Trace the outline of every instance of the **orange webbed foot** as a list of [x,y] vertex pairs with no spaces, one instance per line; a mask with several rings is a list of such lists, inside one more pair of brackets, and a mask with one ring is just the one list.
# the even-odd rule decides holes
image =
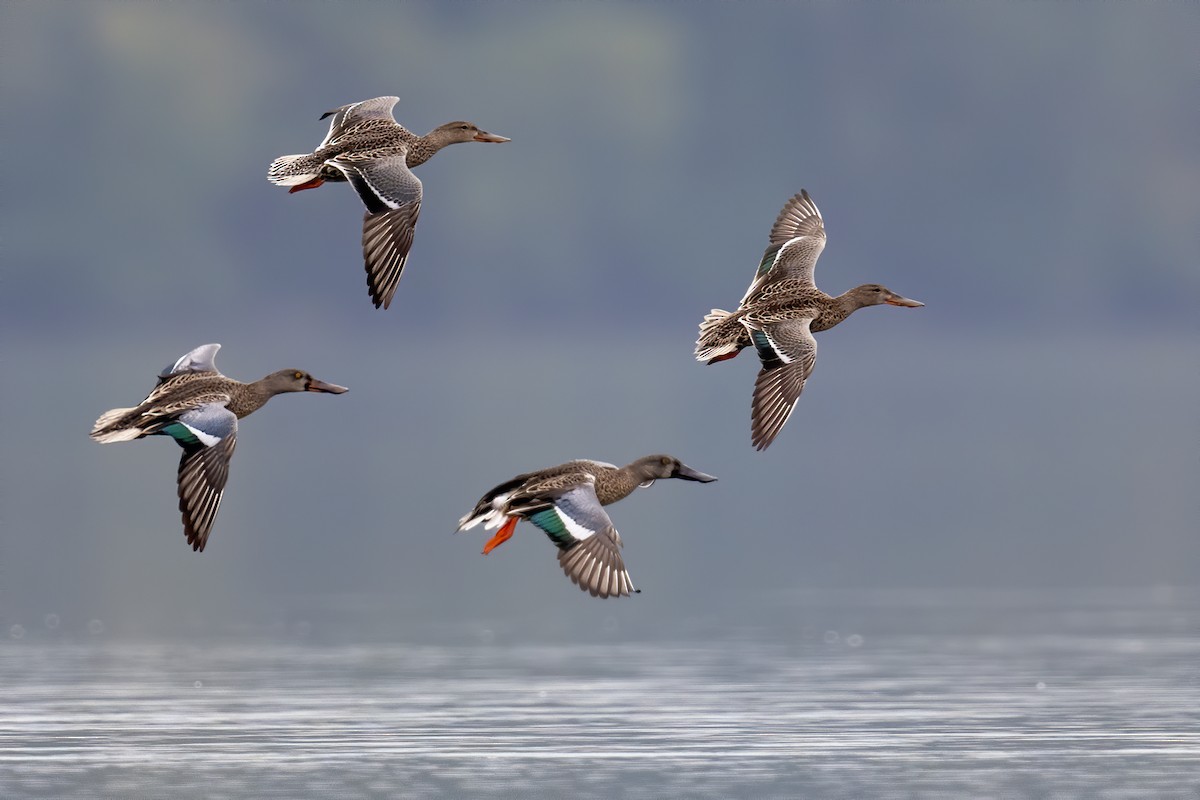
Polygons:
[[482,554],[486,555],[498,546],[512,537],[519,518],[515,516],[508,518],[504,524],[490,540],[485,545]]
[[707,363],[709,365],[734,358],[740,353],[740,350],[735,350],[734,352],[717,356],[708,360]]
[[300,191],[319,187],[325,182],[323,178],[317,177],[307,182],[293,186],[289,189],[289,193],[294,193]]

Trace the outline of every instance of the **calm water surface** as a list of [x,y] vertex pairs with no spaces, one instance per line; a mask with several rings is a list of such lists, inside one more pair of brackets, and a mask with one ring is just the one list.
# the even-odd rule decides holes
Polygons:
[[29,635],[0,644],[0,798],[440,797],[1200,798],[1200,646],[1194,597],[1143,602],[997,603],[969,614],[943,596],[935,602],[859,604],[820,615],[843,630],[810,626],[664,642],[614,640],[603,644],[503,644],[499,637],[455,644],[318,644],[269,640],[202,645],[179,642],[138,643]]

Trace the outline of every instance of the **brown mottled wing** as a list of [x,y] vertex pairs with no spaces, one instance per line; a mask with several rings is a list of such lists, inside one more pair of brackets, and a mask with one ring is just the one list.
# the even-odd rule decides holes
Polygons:
[[747,297],[764,284],[786,278],[799,279],[811,285],[814,281],[815,265],[825,245],[826,237],[823,221],[819,211],[806,191],[802,191],[787,202],[776,219],[770,234],[770,244],[765,252],[750,288],[747,292]]
[[790,416],[809,376],[815,365],[817,343],[810,331],[811,318],[804,318],[771,323],[751,322],[751,337],[762,363],[754,388],[751,420],[752,444],[758,450],[764,450],[770,445]]
[[526,504],[532,507],[544,507],[553,503],[555,497],[580,487],[590,486],[594,485],[594,475],[579,462],[568,462],[561,465],[531,474],[518,491],[514,492],[511,502],[520,506],[514,506],[514,510],[527,510]]
[[160,384],[151,392],[141,405],[145,407],[144,416],[148,418],[156,418],[170,421],[189,411],[210,404],[225,405],[232,397],[224,387],[213,385],[212,377],[218,377],[211,373],[187,373],[160,380]]
[[362,159],[343,156],[327,162],[341,171],[359,195],[367,210],[364,219],[362,245],[368,286],[375,306],[387,308],[390,304],[411,248],[422,199],[422,184],[407,166],[405,153],[375,159]]
[[186,538],[194,551],[203,551],[220,506],[228,476],[230,460],[236,445],[236,429],[212,445],[196,444],[185,444],[178,471],[178,497]]
[[351,127],[367,119],[381,119],[395,122],[391,110],[400,98],[392,96],[385,96],[346,105],[324,113],[320,119],[332,117],[328,133],[317,149],[324,147],[334,142]]

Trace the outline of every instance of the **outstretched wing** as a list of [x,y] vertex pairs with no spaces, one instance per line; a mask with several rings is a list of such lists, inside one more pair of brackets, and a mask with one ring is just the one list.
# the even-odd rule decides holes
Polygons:
[[558,560],[565,573],[575,584],[595,597],[629,596],[635,590],[620,554],[621,538],[596,496],[593,483],[589,481],[561,492],[549,499],[552,505],[528,516],[529,520],[543,530],[560,549]]
[[752,404],[752,443],[757,450],[764,450],[769,446],[789,418],[809,376],[815,365],[817,343],[810,330],[811,317],[771,323],[748,322],[751,328],[751,338],[763,364],[755,383]]
[[806,190],[802,189],[800,193],[789,199],[781,210],[770,232],[769,240],[771,248],[777,248],[795,238],[805,236],[813,236],[825,240],[822,215]]
[[826,235],[821,214],[805,189],[788,201],[779,214],[771,230],[768,246],[757,270],[755,279],[747,293],[747,297],[764,283],[787,278],[797,279],[813,285],[815,265],[825,245]]
[[390,304],[410,251],[421,206],[422,184],[407,166],[405,153],[377,159],[356,159],[344,156],[326,162],[343,172],[368,210],[364,217],[362,245],[368,285],[375,306],[387,308]]
[[215,356],[221,345],[217,343],[212,343],[199,346],[178,359],[172,364],[164,368],[159,374],[160,383],[171,376],[187,372],[210,372],[219,373],[215,365]]
[[392,109],[398,101],[399,97],[385,96],[346,105],[324,113],[319,119],[331,118],[329,131],[317,149],[324,147],[334,141],[348,128],[365,119],[385,119],[393,121]]
[[184,450],[179,464],[177,492],[187,541],[196,552],[203,550],[219,509],[228,476],[229,463],[236,445],[237,417],[222,404],[210,403],[180,414],[171,424],[164,427],[162,432],[171,435]]

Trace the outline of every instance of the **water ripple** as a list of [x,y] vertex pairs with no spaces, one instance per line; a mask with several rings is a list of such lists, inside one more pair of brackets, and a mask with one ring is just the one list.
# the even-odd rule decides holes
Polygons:
[[175,797],[417,796],[830,797],[1189,797],[1200,780],[1200,684],[1196,679],[1200,641],[1179,635],[1133,640],[1121,637],[872,636],[862,647],[736,643],[494,647],[233,645],[8,643],[0,651],[6,698],[0,709],[0,797],[170,796]]

